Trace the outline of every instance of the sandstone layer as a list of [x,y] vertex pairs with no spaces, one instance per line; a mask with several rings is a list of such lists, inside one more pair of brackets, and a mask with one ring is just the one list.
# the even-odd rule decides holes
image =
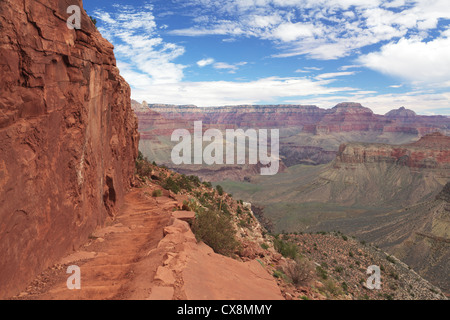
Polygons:
[[411,168],[427,168],[450,169],[450,137],[437,132],[424,136],[418,141],[411,144],[395,146],[396,145],[376,144],[370,144],[354,143],[341,145],[337,158],[339,163],[390,163],[407,166]]
[[68,252],[83,243],[92,231],[108,217],[113,217],[132,181],[138,145],[137,121],[130,105],[130,87],[119,74],[113,52],[113,46],[102,37],[82,8],[81,30],[70,30],[65,23],[70,15],[66,13],[70,5],[83,6],[79,0],[7,1],[0,3],[0,190],[0,297],[14,294],[38,273]]
[[[175,144],[170,141],[171,134],[177,129],[187,129],[192,132],[194,121],[202,121],[204,130],[213,129],[225,130],[230,129],[280,129],[280,153],[282,165],[287,167],[303,164],[320,165],[333,161],[342,143],[356,142],[394,144],[403,144],[412,143],[427,134],[435,132],[450,135],[450,118],[443,116],[421,116],[403,107],[383,115],[379,115],[358,103],[341,103],[330,109],[324,109],[310,105],[249,105],[201,108],[189,105],[182,106],[140,103],[134,100],[133,107],[137,113],[141,135],[140,150],[150,159],[168,166],[177,171],[189,174],[189,170],[175,165],[171,162],[171,151]],[[204,165],[202,169],[195,169],[203,179],[214,181],[229,179],[242,181],[257,168],[246,169],[241,167],[234,168],[225,166],[213,168]]]

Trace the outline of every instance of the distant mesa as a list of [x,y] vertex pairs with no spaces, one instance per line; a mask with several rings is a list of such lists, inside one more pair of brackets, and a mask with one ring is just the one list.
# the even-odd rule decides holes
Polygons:
[[386,117],[391,118],[413,118],[417,116],[417,114],[412,110],[404,108],[406,107],[402,107],[398,109],[392,110],[385,114]]
[[360,103],[350,102],[344,102],[338,104],[334,107],[331,109],[333,113],[351,113],[355,114],[360,113],[366,113],[373,114],[373,111],[367,107],[363,107]]

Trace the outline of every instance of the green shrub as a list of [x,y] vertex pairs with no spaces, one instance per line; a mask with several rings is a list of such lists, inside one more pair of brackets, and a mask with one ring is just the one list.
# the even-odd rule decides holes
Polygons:
[[223,186],[217,185],[216,188],[217,191],[220,196],[222,196],[224,193],[224,191],[222,187]]
[[348,292],[348,286],[346,282],[342,282],[342,289],[345,291],[343,292]]
[[137,160],[136,158],[135,167],[135,173],[142,178],[151,176],[152,171],[152,167],[146,157],[145,159],[143,155],[140,151]]
[[392,263],[395,264],[395,259],[394,258],[390,256],[386,256],[386,260],[387,260]]
[[229,256],[233,254],[238,249],[238,243],[235,237],[235,231],[230,216],[224,215],[212,210],[205,210],[202,212],[198,213],[193,225],[193,231],[198,241],[202,241],[213,249],[217,253]]
[[269,247],[269,245],[265,243],[261,243],[261,245],[260,245],[262,249],[267,250]]
[[172,178],[171,176],[164,181],[162,185],[163,187],[164,188],[171,191],[176,194],[177,194],[181,191],[180,187]]
[[391,272],[390,275],[393,279],[398,280],[399,280],[399,275],[397,273],[393,272]]
[[328,275],[327,271],[320,266],[317,266],[316,268],[316,272],[319,277],[324,280],[328,279]]
[[276,278],[285,279],[287,279],[287,278],[283,271],[281,270],[276,270],[273,272],[273,276]]
[[[344,293],[341,287],[336,284],[333,280],[329,279],[325,281],[324,282],[324,288],[326,291],[328,293],[332,296],[338,296],[343,294]],[[328,296],[328,294],[326,295]]]
[[212,184],[209,182],[203,182],[203,185],[208,188],[212,188]]
[[275,237],[274,242],[274,246],[276,250],[286,258],[289,258],[294,259],[297,257],[298,253],[298,248],[294,243],[290,243],[280,239],[277,237]]
[[344,269],[342,266],[336,266],[334,270],[335,272],[342,273]]
[[156,191],[155,189],[152,193],[152,197],[161,197],[162,195],[162,190],[158,189]]

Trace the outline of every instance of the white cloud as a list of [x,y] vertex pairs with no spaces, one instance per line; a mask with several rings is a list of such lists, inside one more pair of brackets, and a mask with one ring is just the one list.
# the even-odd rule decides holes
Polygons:
[[323,69],[324,68],[318,67],[306,67],[303,69],[310,70],[319,71]]
[[294,72],[297,73],[309,73],[312,71],[308,70],[298,69]]
[[[449,114],[450,93],[421,92],[390,94],[379,94],[373,91],[346,87],[330,87],[337,77],[354,75],[358,71],[349,71],[363,66],[416,83],[421,82],[433,83],[441,87],[450,87],[450,46],[449,42],[450,30],[442,31],[438,38],[425,41],[439,19],[450,16],[448,2],[439,0],[428,1],[420,0],[391,1],[353,0],[232,0],[228,1],[208,0],[192,0],[184,5],[201,1],[202,7],[191,28],[168,31],[157,26],[151,6],[133,9],[129,6],[119,6],[118,13],[112,14],[99,10],[93,13],[100,23],[101,33],[114,44],[117,62],[122,74],[132,87],[133,99],[172,104],[195,104],[201,106],[289,102],[307,104],[316,104],[322,107],[330,107],[342,101],[359,101],[379,114],[403,106],[424,114],[432,108],[435,113]],[[186,66],[175,62],[186,51],[183,46],[165,41],[159,34],[160,30],[174,34],[194,36],[211,35],[222,35],[232,40],[241,37],[255,37],[272,41],[279,50],[278,56],[306,55],[311,58],[322,59],[337,59],[359,51],[362,47],[382,42],[386,44],[379,51],[362,56],[356,64],[339,67],[340,72],[324,73],[315,78],[297,77],[288,78],[268,77],[251,81],[215,81],[191,82],[183,81]],[[199,67],[211,66],[216,69],[233,73],[248,62],[231,63],[217,62],[210,57],[197,61]],[[295,71],[299,73],[316,72],[324,69],[317,67],[303,67]],[[403,8],[393,12],[389,8]]]
[[242,62],[231,64],[223,62],[218,62],[214,64],[214,68],[217,69],[221,70],[224,69],[229,70],[230,73],[235,73],[239,68],[239,67],[243,66],[247,64],[247,62]]
[[[184,47],[171,43],[165,42],[157,33],[159,29],[156,24],[154,16],[152,12],[153,6],[146,5],[139,9],[128,6],[113,5],[117,8],[117,12],[112,14],[99,10],[95,11],[94,15],[101,23],[100,31],[109,41],[115,45],[115,53],[119,64],[125,67],[121,71],[129,75],[137,76],[140,81],[144,78],[152,83],[170,83],[181,81],[183,77],[183,70],[186,66],[174,63],[175,59],[184,54],[185,50]],[[129,81],[133,85],[134,81]],[[131,80],[135,78],[127,78]]]
[[210,58],[206,58],[208,59],[203,59],[197,62],[197,65],[200,67],[204,67],[208,65],[210,65],[214,63],[214,59]]
[[285,42],[289,42],[301,39],[313,37],[319,29],[315,29],[315,26],[313,24],[293,23],[287,22],[289,23],[284,23],[279,25],[276,29],[274,29],[271,35],[274,39],[279,39]]
[[360,68],[361,68],[361,65],[347,65],[339,67],[340,72],[341,71],[345,71],[349,69]]
[[427,42],[422,41],[416,38],[407,39],[403,38],[397,42],[390,43],[382,47],[379,52],[372,52],[359,58],[359,62],[367,67],[385,74],[404,79],[411,82],[424,83],[441,83],[450,80],[450,37],[438,38]]
[[327,73],[321,74],[317,76],[316,75],[316,79],[329,79],[342,76],[348,76],[353,75],[357,73],[356,71],[352,71],[350,72],[343,72]]
[[133,90],[132,94],[134,99],[139,100],[153,101],[155,103],[180,104],[194,104],[201,107],[212,106],[252,104],[276,102],[278,99],[286,97],[296,97],[314,95],[329,95],[339,93],[343,93],[355,90],[354,88],[344,87],[330,87],[326,86],[331,82],[326,80],[316,81],[304,78],[288,78],[270,77],[252,81],[247,81],[235,82],[231,81],[185,82],[166,84],[154,84],[150,86],[143,84],[140,88]]
[[362,105],[371,109],[377,114],[384,114],[394,109],[402,107],[412,110],[419,114],[429,115],[434,114],[446,115],[450,116],[450,110],[449,106],[450,98],[450,92],[442,93],[429,93],[415,92],[407,93],[385,94],[378,94],[371,92],[356,91],[354,94],[338,95],[321,96],[306,100],[304,99],[288,100],[287,103],[300,104],[313,104],[323,108],[329,108],[343,101],[353,101],[361,103]]
[[274,57],[287,57],[307,54],[310,58],[327,60],[341,58],[356,53],[362,48],[387,41],[397,40],[406,36],[419,35],[423,38],[428,36],[428,32],[436,28],[439,20],[450,19],[450,7],[447,0],[304,0],[231,0],[226,2],[217,0],[192,0],[184,6],[195,6],[199,13],[194,21],[194,25],[188,28],[170,31],[172,34],[189,36],[220,35],[231,37],[255,37],[273,41],[279,51]]

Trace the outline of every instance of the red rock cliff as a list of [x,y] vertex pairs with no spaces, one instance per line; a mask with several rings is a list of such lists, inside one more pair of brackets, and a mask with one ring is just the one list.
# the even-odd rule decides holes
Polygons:
[[397,145],[357,143],[341,144],[336,161],[343,163],[374,163],[378,162],[393,163],[407,166],[413,168],[450,169],[450,137],[441,134],[437,132],[425,136],[415,143],[403,145]]
[[5,0],[0,2],[0,225],[0,298],[14,294],[38,273],[87,239],[88,235],[109,216],[113,216],[131,182],[138,145],[137,121],[131,107],[129,86],[119,74],[115,61],[112,45],[102,38],[82,8],[81,30],[69,30],[65,22],[71,14],[65,13],[70,5],[82,5],[81,0],[63,0],[17,1]]

